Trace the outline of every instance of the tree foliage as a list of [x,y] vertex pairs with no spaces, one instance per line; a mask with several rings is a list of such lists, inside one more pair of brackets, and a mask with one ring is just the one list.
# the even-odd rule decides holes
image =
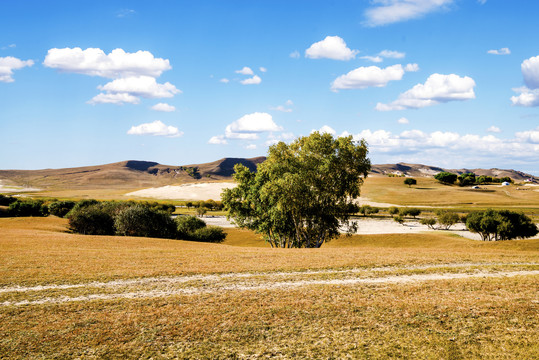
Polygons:
[[226,238],[226,234],[222,228],[214,226],[206,226],[206,223],[202,220],[194,216],[178,216],[175,220],[177,228],[177,235],[179,239],[205,242],[220,243]]
[[372,214],[376,214],[379,212],[379,208],[368,205],[362,205],[359,209],[359,213],[363,214],[363,216],[371,215]]
[[458,176],[456,174],[448,172],[440,172],[434,176],[435,179],[443,183],[450,184],[454,184],[456,181]]
[[407,178],[404,180],[404,184],[409,186],[410,187],[412,186],[410,185],[415,185],[417,184],[417,180],[413,178]]
[[351,136],[334,139],[332,135],[313,132],[310,136],[299,138],[289,145],[281,142],[270,147],[266,161],[259,166],[255,174],[244,166],[236,164],[234,177],[238,185],[236,188],[223,190],[222,201],[228,216],[240,227],[250,229],[262,234],[272,247],[297,247],[318,248],[325,242],[337,237],[341,226],[346,226],[349,232],[354,231],[355,227],[349,217],[358,211],[358,206],[352,201],[360,195],[360,186],[370,170],[370,162],[367,156],[367,147],[364,141],[354,142]]
[[14,217],[40,217],[47,216],[49,213],[48,207],[45,205],[43,200],[27,199],[17,199],[16,201],[11,203],[8,208],[8,215]]
[[114,218],[114,224],[116,235],[145,237],[168,238],[176,238],[176,226],[169,213],[161,210],[154,210],[152,207],[139,204],[125,208],[118,213]]
[[48,205],[50,214],[59,217],[63,218],[64,217],[70,212],[75,205],[76,203],[73,201],[54,201]]
[[474,173],[464,173],[458,176],[459,184],[461,186],[467,186],[474,185],[476,182],[476,177]]
[[467,229],[473,232],[479,233],[483,241],[488,241],[507,240],[519,238],[525,238],[535,236],[539,231],[537,227],[528,216],[521,213],[514,212],[509,210],[500,210],[498,211],[489,209],[485,211],[478,211],[468,214],[466,221]]
[[459,215],[455,212],[450,210],[439,210],[436,212],[437,216],[437,221],[441,226],[444,229],[449,231],[450,227],[458,223],[460,219]]
[[431,217],[427,217],[420,220],[420,223],[423,225],[425,225],[429,228],[434,230],[434,225],[435,225],[437,221],[435,218]]

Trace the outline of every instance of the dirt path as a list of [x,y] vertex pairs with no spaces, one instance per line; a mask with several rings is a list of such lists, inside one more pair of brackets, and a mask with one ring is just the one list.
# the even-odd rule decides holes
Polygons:
[[80,284],[52,284],[30,287],[15,286],[0,288],[0,307],[48,304],[58,304],[99,300],[158,298],[182,295],[187,295],[228,291],[269,291],[277,289],[288,289],[306,286],[328,286],[332,285],[349,286],[358,286],[370,284],[402,284],[428,281],[481,278],[525,276],[539,276],[539,263],[461,263],[459,264],[438,264],[415,266],[356,269],[300,271],[257,273],[237,273],[146,278],[118,280],[107,282],[92,282]]

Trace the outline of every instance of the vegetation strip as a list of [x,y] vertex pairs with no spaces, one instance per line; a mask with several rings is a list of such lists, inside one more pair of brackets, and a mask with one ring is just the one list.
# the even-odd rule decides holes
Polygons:
[[[437,273],[425,274],[397,275],[369,278],[322,279],[318,280],[313,279],[290,281],[271,281],[271,279],[258,283],[233,284],[225,285],[217,281],[213,284],[205,285],[196,287],[176,288],[168,288],[152,290],[144,290],[128,292],[107,294],[91,294],[71,297],[67,296],[51,297],[47,297],[37,300],[5,301],[1,303],[1,306],[21,306],[26,305],[55,304],[84,301],[99,300],[130,299],[158,298],[179,295],[185,295],[207,293],[214,293],[224,291],[270,290],[315,285],[341,285],[346,286],[360,284],[409,283],[436,280],[447,280],[477,278],[509,277],[520,276],[532,276],[539,275],[539,270],[532,270],[524,271],[488,272],[479,272],[471,274],[467,273]],[[219,280],[219,276],[213,276],[213,280]],[[232,273],[229,277],[235,277]]]

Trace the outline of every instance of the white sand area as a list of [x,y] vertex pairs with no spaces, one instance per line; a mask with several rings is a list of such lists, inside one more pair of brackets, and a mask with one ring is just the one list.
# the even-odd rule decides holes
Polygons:
[[175,186],[170,185],[161,187],[144,189],[126,194],[123,196],[174,200],[207,200],[212,199],[217,201],[221,199],[221,192],[225,189],[236,187],[236,184],[231,182],[215,182],[213,183],[200,183]]

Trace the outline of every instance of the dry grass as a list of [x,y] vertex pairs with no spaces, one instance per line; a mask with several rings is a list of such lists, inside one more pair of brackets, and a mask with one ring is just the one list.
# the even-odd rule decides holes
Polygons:
[[539,208],[539,192],[532,189],[528,190],[518,190],[526,187],[513,185],[504,187],[497,185],[481,185],[488,190],[473,190],[468,187],[464,187],[444,185],[432,178],[417,177],[417,185],[410,187],[403,184],[403,178],[394,178],[379,176],[367,177],[360,193],[372,201],[412,206],[424,205],[438,207],[446,206],[469,207],[526,207]]

